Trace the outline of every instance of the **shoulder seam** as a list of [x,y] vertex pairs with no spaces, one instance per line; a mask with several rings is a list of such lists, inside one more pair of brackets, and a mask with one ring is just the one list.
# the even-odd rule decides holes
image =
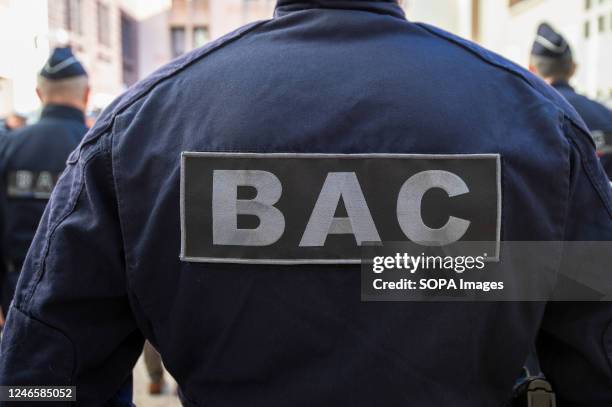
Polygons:
[[45,272],[46,262],[48,257],[50,245],[58,227],[75,211],[84,186],[85,170],[93,158],[107,150],[97,147],[94,151],[89,154],[79,170],[76,188],[77,192],[74,194],[69,194],[67,204],[58,215],[54,222],[51,222],[45,235],[40,260],[34,264],[34,272],[32,280],[24,291],[23,297],[14,299],[15,306],[21,306],[24,312],[31,313],[32,299]]
[[495,61],[473,48],[468,44],[457,40],[451,37],[444,36],[430,28],[427,24],[421,23],[414,23],[419,27],[425,30],[431,34],[437,37],[459,46],[488,64],[503,70],[521,79],[525,82],[534,90],[541,95],[563,115],[568,120],[576,127],[582,131],[592,141],[590,134],[581,124],[577,122],[562,109],[555,101],[550,99],[534,86],[534,84],[524,75],[520,72]]

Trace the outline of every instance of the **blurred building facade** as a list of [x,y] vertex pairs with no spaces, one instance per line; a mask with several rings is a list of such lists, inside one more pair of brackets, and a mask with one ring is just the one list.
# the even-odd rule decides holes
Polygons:
[[35,109],[38,104],[35,92],[36,76],[49,52],[47,39],[48,27],[48,12],[46,0],[0,0],[0,49],[2,53],[0,60],[0,118],[13,110],[25,112]]
[[74,53],[82,62],[89,73],[92,92],[91,105],[97,109],[106,105],[123,89],[121,13],[121,0],[47,0],[48,6],[49,36],[49,48],[65,45],[70,45]]
[[252,21],[271,18],[276,1],[272,0],[123,0],[123,7],[126,13],[130,14],[137,23],[135,29],[139,38],[138,45],[138,71],[141,78],[147,75],[160,66],[180,55],[202,45]]
[[39,104],[35,91],[37,74],[44,64],[51,50],[56,46],[70,46],[89,72],[92,91],[91,107],[95,108],[106,106],[124,87],[123,72],[121,17],[121,0],[0,0],[0,48],[6,57],[0,59],[0,115],[13,110],[28,112],[36,110]]
[[53,47],[70,45],[90,74],[92,93],[91,108],[102,108],[126,88],[164,64],[184,53],[251,21],[268,18],[273,14],[275,0],[0,0],[0,48],[7,58],[0,58],[0,117],[12,111],[31,112],[39,106],[35,91],[37,74]]
[[575,58],[579,66],[573,82],[578,90],[592,97],[604,100],[612,100],[612,0],[420,0],[403,0],[409,19],[416,21],[423,21],[433,23],[461,36],[471,39],[497,52],[523,66],[527,66],[531,47],[538,25],[544,21],[549,22],[566,37],[574,51]]
[[[251,21],[269,18],[273,11],[276,0],[0,0],[0,48],[6,57],[0,59],[0,117],[12,110],[27,112],[36,109],[38,103],[35,93],[36,75],[53,46],[69,44],[91,74],[92,108],[103,107],[124,89],[176,57]],[[475,41],[525,66],[536,29],[540,22],[548,21],[564,34],[573,47],[579,67],[574,83],[580,92],[602,99],[612,99],[612,0],[400,0],[410,20],[428,22]]]
[[474,40],[478,35],[476,29],[479,19],[478,11],[479,1],[475,0],[403,0],[401,3],[405,10],[408,18],[412,21],[420,21],[435,25],[462,37]]
[[524,65],[528,59],[531,45],[538,25],[543,21],[548,21],[565,36],[572,47],[578,67],[574,82],[578,90],[592,97],[604,100],[612,98],[612,0],[481,0],[482,17],[481,22],[481,41],[484,46],[495,50]]

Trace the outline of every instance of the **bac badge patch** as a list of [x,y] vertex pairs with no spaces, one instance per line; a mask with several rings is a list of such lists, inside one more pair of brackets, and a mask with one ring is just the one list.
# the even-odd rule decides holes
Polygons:
[[499,155],[414,155],[392,154],[330,155],[324,154],[274,154],[183,152],[181,162],[181,260],[191,262],[270,264],[359,264],[363,245],[410,241],[425,246],[444,246],[460,241],[473,241],[490,243],[489,252],[498,255],[501,223],[501,164]]
[[47,171],[41,171],[18,170],[8,172],[7,181],[7,197],[10,198],[37,199],[48,200],[51,196],[53,189],[59,178],[60,174]]

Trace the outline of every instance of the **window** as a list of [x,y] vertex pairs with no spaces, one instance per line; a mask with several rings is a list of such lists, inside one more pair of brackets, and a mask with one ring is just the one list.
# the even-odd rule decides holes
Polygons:
[[585,9],[587,10],[591,9],[592,4],[591,0],[585,0]]
[[598,29],[600,33],[603,33],[605,30],[605,17],[603,16],[599,16],[598,21]]
[[69,31],[72,31],[72,0],[65,0],[64,3],[64,28]]
[[510,7],[511,7],[517,4],[522,2],[523,1],[525,0],[510,0],[510,4],[509,2]]
[[82,0],[64,0],[64,28],[68,31],[74,32],[79,34],[83,34],[82,27]]
[[137,81],[138,77],[137,40],[137,32],[136,21],[127,14],[123,12],[120,13],[121,31],[122,63],[123,71],[123,82],[126,86],[130,86]]
[[186,42],[185,27],[171,27],[171,47],[172,57],[175,58],[181,55],[185,52]]
[[590,22],[588,21],[587,20],[584,24],[584,36],[585,38],[589,38],[590,36]]
[[129,57],[134,55],[134,46],[135,35],[134,24],[132,20],[128,17],[122,13],[121,18],[121,33],[122,55],[125,57]]
[[209,35],[208,28],[203,26],[197,26],[199,27],[194,27],[193,32],[193,42],[194,48],[200,47],[207,43],[209,40]]
[[97,5],[97,24],[98,42],[103,45],[110,46],[110,28],[109,26],[110,22],[109,11],[109,7],[105,4],[99,1],[98,0]]

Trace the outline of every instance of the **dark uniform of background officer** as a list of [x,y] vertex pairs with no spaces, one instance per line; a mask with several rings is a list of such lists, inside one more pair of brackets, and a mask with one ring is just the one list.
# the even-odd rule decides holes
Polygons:
[[89,93],[88,77],[83,67],[68,48],[56,48],[39,75],[37,89],[43,108],[40,119],[37,123],[11,132],[0,141],[0,182],[2,189],[0,193],[1,224],[3,234],[0,264],[4,270],[2,277],[2,310],[6,312],[11,301],[19,273],[29,247],[54,185],[64,168],[68,156],[80,142],[87,130],[84,113],[86,109]]
[[[507,400],[536,336],[542,368],[554,386],[561,406],[612,406],[611,330],[612,308],[608,303],[361,303],[359,265],[197,263],[178,259],[181,247],[180,174],[182,152],[493,154],[502,155],[501,238],[508,241],[612,240],[612,193],[585,125],[570,105],[556,92],[528,72],[482,48],[427,25],[409,23],[395,1],[280,0],[273,19],[248,25],[167,65],[137,85],[110,106],[68,160],[68,168],[57,185],[27,257],[1,345],[0,384],[76,385],[79,405],[104,405],[128,378],[147,337],[161,353],[168,371],[177,379],[185,406],[442,406],[465,407],[498,406]],[[288,166],[285,174],[303,180],[290,188],[310,188],[314,169]],[[329,240],[355,245],[354,235],[347,231]],[[203,217],[210,217],[211,207],[190,207]],[[224,247],[239,254],[242,247]],[[377,182],[384,190],[386,178]]]
[[530,69],[539,75],[564,96],[577,111],[592,132],[597,143],[601,150],[601,161],[608,175],[612,180],[612,112],[605,106],[584,96],[577,93],[569,83],[577,68],[571,48],[563,36],[555,31],[550,25],[543,23],[538,29],[537,36],[532,48],[530,64]]

